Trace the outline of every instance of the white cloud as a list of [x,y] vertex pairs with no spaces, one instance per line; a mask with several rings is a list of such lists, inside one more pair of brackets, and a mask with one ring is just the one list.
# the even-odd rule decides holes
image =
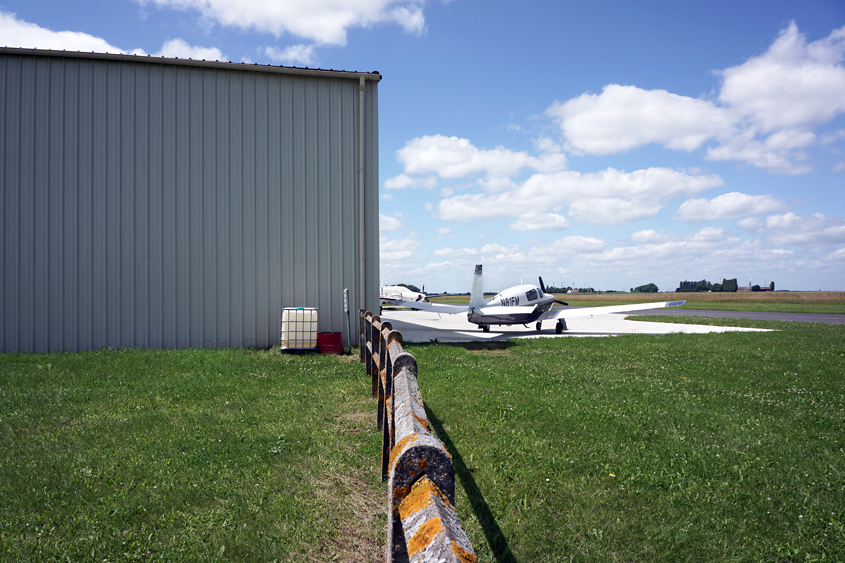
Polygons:
[[566,156],[559,152],[546,152],[540,157],[532,156],[523,151],[514,151],[501,147],[493,149],[478,149],[468,139],[438,135],[431,135],[413,139],[397,152],[397,158],[404,166],[404,174],[436,174],[443,178],[453,179],[484,174],[488,180],[486,187],[492,191],[501,188],[501,183],[497,183],[497,179],[505,179],[515,175],[525,168],[543,172],[551,172],[563,169],[566,165]]
[[611,84],[604,87],[601,94],[587,93],[564,102],[556,102],[547,109],[547,114],[557,122],[567,143],[573,150],[602,155],[625,151],[654,142],[672,150],[693,151],[715,142],[705,150],[707,159],[746,162],[756,167],[776,173],[801,174],[809,172],[814,168],[806,149],[835,141],[829,134],[819,140],[811,129],[830,122],[845,111],[845,26],[835,30],[827,37],[809,44],[792,21],[766,52],[739,65],[717,72],[722,79],[718,102],[678,95],[662,90],[646,90],[630,85]]
[[710,200],[704,199],[692,199],[683,203],[678,210],[678,218],[692,222],[699,222],[723,219],[758,216],[784,211],[789,208],[785,202],[769,195],[750,195],[737,192],[730,192]]
[[384,187],[387,189],[397,189],[416,188],[420,187],[428,189],[434,188],[437,184],[437,180],[435,176],[411,177],[403,173],[388,179],[384,183]]
[[413,262],[419,259],[418,250],[422,244],[413,230],[406,237],[395,239],[388,238],[382,234],[380,235],[379,246],[380,261],[386,269],[382,271],[382,275],[390,271],[390,268],[398,263],[409,262]]
[[159,7],[198,12],[205,20],[243,29],[271,33],[277,37],[287,33],[321,44],[345,45],[349,28],[369,27],[378,24],[390,23],[400,25],[406,32],[419,35],[425,31],[425,19],[422,11],[424,0],[227,0],[136,0],[142,5],[154,4]]
[[379,213],[379,229],[380,233],[383,233],[396,230],[403,228],[403,225],[399,218],[393,217],[389,217]]
[[436,250],[432,253],[436,256],[450,256],[454,258],[460,257],[475,256],[479,255],[479,250],[471,248],[453,249],[449,247],[445,247]]
[[436,229],[437,233],[437,237],[436,240],[451,239],[456,239],[457,235],[448,228],[444,227],[440,227]]
[[834,244],[845,242],[845,221],[838,217],[827,217],[819,212],[809,216],[796,214],[791,212],[781,215],[771,215],[766,218],[766,238],[780,245],[801,245]]
[[103,39],[83,32],[65,31],[53,31],[25,21],[19,20],[14,13],[0,12],[0,41],[4,46],[12,47],[92,52],[105,53],[126,53],[123,49],[113,46]]
[[762,220],[758,218],[754,217],[750,217],[741,220],[737,222],[737,226],[745,230],[752,231],[757,231],[763,228],[764,224]]
[[719,96],[720,101],[747,117],[764,133],[793,129],[806,129],[829,121],[845,110],[845,68],[842,64],[845,47],[845,26],[833,31],[828,37],[808,44],[793,20],[766,52],[740,65],[722,71],[723,83]]
[[635,198],[613,197],[607,198],[586,199],[572,202],[569,208],[570,216],[575,220],[595,224],[612,225],[616,224],[631,223],[636,221],[653,217],[661,210],[662,204],[657,200],[650,198],[639,199]]
[[726,238],[727,233],[724,228],[718,227],[706,227],[697,232],[688,239],[694,242],[717,242]]
[[190,45],[182,39],[173,39],[165,42],[160,50],[152,55],[161,57],[215,61],[228,61],[228,59],[218,48],[209,48]]
[[279,64],[292,66],[299,65],[316,65],[316,58],[313,45],[307,45],[299,44],[289,46],[283,49],[271,46],[266,47],[264,51],[266,56]]
[[563,171],[552,174],[535,174],[515,189],[497,194],[463,194],[440,201],[437,216],[441,219],[465,222],[477,220],[492,220],[538,213],[538,209],[554,212],[568,204],[572,216],[584,221],[605,224],[614,224],[654,216],[666,200],[683,195],[691,195],[723,184],[722,179],[714,175],[691,176],[671,169],[655,168],[640,170],[628,173],[610,168],[597,173],[583,174],[572,171]]
[[605,86],[600,95],[586,94],[563,103],[554,103],[546,112],[557,121],[568,143],[575,149],[591,154],[604,155],[627,150],[649,143],[659,143],[671,149],[690,151],[699,148],[709,139],[715,136],[728,134],[732,128],[732,120],[727,113],[710,102],[673,94],[663,90],[644,90],[636,87],[613,84]]
[[[6,46],[13,47],[121,54],[127,54],[125,50],[110,44],[106,40],[82,32],[68,31],[55,31],[18,19],[14,13],[0,12],[0,43]],[[158,52],[152,56],[162,57],[217,61],[225,61],[229,60],[218,49],[190,45],[182,39],[177,38],[166,41]],[[137,48],[127,52],[130,54],[144,56],[148,53],[142,49]]]
[[549,247],[555,252],[571,254],[586,254],[598,252],[606,247],[606,243],[602,240],[590,237],[576,236],[569,236],[557,240]]
[[845,247],[831,253],[826,258],[831,261],[838,261],[845,262]]
[[665,242],[672,239],[672,237],[668,235],[662,230],[659,232],[653,229],[645,229],[633,233],[630,238],[634,242],[640,244],[652,244]]
[[517,221],[509,225],[510,229],[525,231],[555,231],[569,228],[570,224],[569,220],[565,217],[556,213],[538,213],[533,212],[520,215]]

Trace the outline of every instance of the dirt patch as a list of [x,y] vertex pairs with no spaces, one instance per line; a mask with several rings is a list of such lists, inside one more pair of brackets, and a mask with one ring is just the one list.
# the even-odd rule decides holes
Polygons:
[[326,493],[331,506],[336,507],[334,533],[325,538],[321,551],[333,560],[346,563],[365,562],[379,563],[383,561],[386,542],[386,500],[385,493],[377,487],[368,485],[362,475],[356,474],[330,476],[327,482],[320,482],[318,488]]

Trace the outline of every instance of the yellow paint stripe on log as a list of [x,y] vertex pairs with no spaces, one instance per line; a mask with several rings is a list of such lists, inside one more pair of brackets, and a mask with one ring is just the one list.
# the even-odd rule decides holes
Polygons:
[[407,545],[409,557],[417,553],[426,549],[434,540],[440,532],[444,530],[442,522],[440,518],[435,517],[422,524]]
[[460,546],[457,542],[453,541],[451,547],[453,553],[458,559],[462,563],[477,563],[478,559],[477,555],[466,550]]

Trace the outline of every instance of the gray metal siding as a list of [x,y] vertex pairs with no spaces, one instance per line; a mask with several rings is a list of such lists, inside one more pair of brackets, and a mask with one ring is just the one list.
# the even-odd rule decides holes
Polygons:
[[[0,53],[0,153],[2,274],[0,280],[0,345],[3,351],[85,350],[107,347],[163,348],[269,346],[276,344],[283,306],[318,306],[320,330],[347,331],[341,290],[349,288],[352,320],[358,307],[357,175],[358,79],[294,75],[246,70],[182,66],[144,59],[137,61]],[[366,307],[372,310],[378,305],[378,147],[377,82],[366,80]]]

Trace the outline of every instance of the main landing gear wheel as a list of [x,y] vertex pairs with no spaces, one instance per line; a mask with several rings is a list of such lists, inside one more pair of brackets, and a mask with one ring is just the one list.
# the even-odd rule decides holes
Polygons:
[[483,332],[489,332],[490,330],[490,326],[488,325],[482,325],[481,329],[482,327]]
[[556,322],[555,330],[557,334],[562,334],[563,330],[564,330],[562,322],[559,319],[557,323]]
[[542,328],[542,324],[541,321],[537,321],[536,324],[536,331],[540,332]]

